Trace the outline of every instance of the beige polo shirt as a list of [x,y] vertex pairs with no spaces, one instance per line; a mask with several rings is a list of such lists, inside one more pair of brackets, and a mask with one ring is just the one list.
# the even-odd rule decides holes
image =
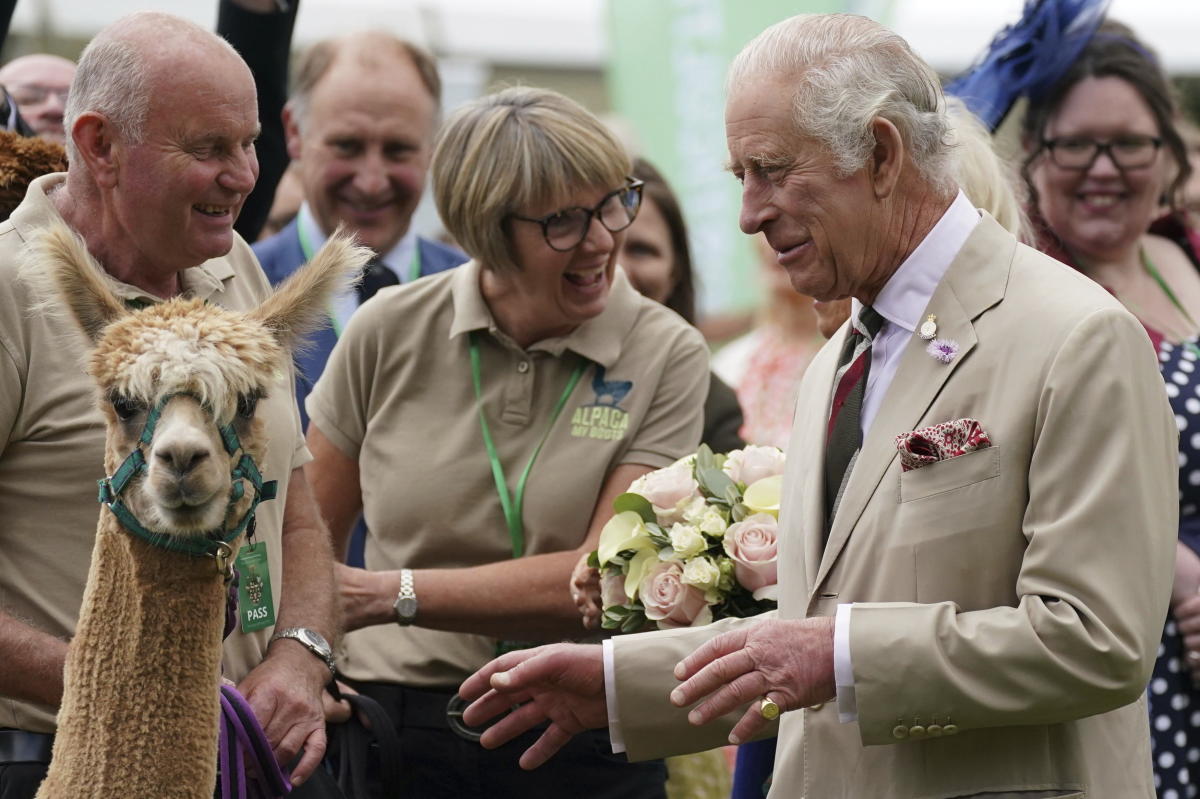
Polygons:
[[[475,330],[481,358],[483,406],[512,492],[576,366],[584,364],[582,375],[554,425],[528,479],[523,512],[526,554],[562,551],[582,544],[604,479],[621,463],[662,467],[693,451],[699,442],[708,383],[708,351],[700,334],[673,312],[639,295],[618,269],[605,310],[566,336],[544,340],[524,350],[498,329],[479,289],[480,266],[474,261],[451,271],[381,292],[353,316],[306,404],[311,419],[337,448],[359,462],[365,520],[370,531],[365,550],[366,566],[374,570],[471,567],[512,558],[512,549],[480,427],[469,357],[468,333]],[[350,678],[424,686],[453,687],[493,656],[495,641],[486,637],[385,624],[348,634],[341,667]],[[504,596],[480,597],[479,602],[504,602]]]
[[[83,365],[90,346],[67,311],[48,314],[29,310],[41,298],[17,274],[25,241],[58,214],[45,193],[61,184],[66,176],[58,174],[37,179],[9,221],[0,226],[0,609],[37,628],[67,639],[74,632],[89,566],[99,512],[96,480],[103,476],[104,421],[96,405],[95,388]],[[310,459],[301,437],[291,371],[282,372],[264,410],[270,444],[262,469],[265,479],[279,481],[279,497],[258,507],[258,537],[267,543],[277,610],[280,583],[281,527],[290,471]],[[249,247],[238,237],[231,253],[182,273],[185,292],[231,309],[254,309],[271,291]],[[270,629],[246,636],[236,629],[225,643],[224,674],[237,681],[264,657]],[[53,732],[55,709],[0,697],[0,726],[39,732]],[[111,281],[122,298],[157,301],[134,286]],[[7,667],[0,652],[0,668]]]

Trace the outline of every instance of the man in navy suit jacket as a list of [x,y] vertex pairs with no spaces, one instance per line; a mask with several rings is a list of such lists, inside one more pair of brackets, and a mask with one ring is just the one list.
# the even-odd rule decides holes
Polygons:
[[378,255],[363,289],[336,299],[331,312],[333,326],[316,335],[309,348],[297,357],[297,396],[304,425],[308,424],[303,401],[322,372],[339,334],[357,307],[380,285],[403,283],[465,263],[466,256],[446,246],[417,237],[410,229],[410,222],[424,189],[440,105],[440,80],[434,60],[426,53],[404,41],[383,33],[363,33],[317,43],[305,55],[298,68],[295,89],[283,112],[288,151],[296,166],[306,198],[295,220],[276,235],[253,246],[256,254],[271,283],[278,283],[302,265],[339,224],[343,224]]

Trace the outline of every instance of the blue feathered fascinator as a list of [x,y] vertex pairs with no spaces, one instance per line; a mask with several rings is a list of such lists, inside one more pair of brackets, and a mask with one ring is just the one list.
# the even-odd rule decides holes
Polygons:
[[1078,57],[1103,20],[1110,0],[1028,0],[1018,22],[1003,29],[994,37],[987,50],[968,72],[946,85],[945,92],[960,97],[971,111],[983,121],[994,132],[1018,98],[1024,95],[1034,98],[1050,89]]

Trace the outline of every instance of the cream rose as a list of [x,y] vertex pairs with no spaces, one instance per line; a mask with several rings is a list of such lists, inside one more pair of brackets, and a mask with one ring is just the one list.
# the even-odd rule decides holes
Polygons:
[[707,506],[705,511],[699,520],[697,525],[702,533],[706,533],[715,537],[720,537],[724,535],[728,527],[728,523],[723,513],[714,506]]
[[699,487],[694,477],[691,465],[679,463],[675,465],[646,474],[634,481],[628,491],[644,496],[652,505],[661,525],[668,525],[681,520],[695,498],[699,498]]
[[656,622],[660,628],[669,628],[704,625],[712,621],[712,613],[705,599],[704,592],[698,588],[687,584],[683,580],[683,566],[677,561],[659,561],[643,578],[639,593],[647,618]]
[[751,445],[730,453],[722,468],[733,481],[748,486],[764,478],[783,474],[785,462],[784,452],[775,447]]
[[742,586],[753,592],[756,599],[774,599],[777,580],[777,549],[778,523],[774,516],[765,513],[751,515],[742,521],[729,526],[723,541],[725,552],[734,562],[735,575]]
[[685,563],[682,575],[682,581],[686,584],[695,587],[704,592],[706,601],[711,604],[721,600],[719,588],[721,572],[718,566],[708,557],[697,557]]
[[692,558],[707,549],[708,543],[698,528],[691,525],[677,523],[670,528],[669,536],[672,548],[676,556],[685,560]]

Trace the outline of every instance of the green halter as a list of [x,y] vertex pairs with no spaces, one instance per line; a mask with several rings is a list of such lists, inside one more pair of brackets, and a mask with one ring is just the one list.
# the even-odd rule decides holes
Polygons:
[[[113,475],[99,480],[99,502],[110,510],[118,520],[129,532],[156,547],[197,557],[204,556],[216,558],[221,571],[226,571],[228,558],[232,551],[230,544],[249,528],[253,535],[255,514],[258,503],[276,498],[277,481],[263,482],[261,473],[251,456],[244,451],[231,472],[232,483],[228,508],[232,508],[244,495],[243,480],[250,483],[254,491],[253,501],[240,520],[231,530],[215,529],[201,536],[182,538],[151,531],[142,525],[119,497],[133,479],[148,468],[141,447],[151,443],[157,423],[166,404],[176,396],[184,395],[199,399],[188,392],[178,392],[163,397],[150,411],[138,443]],[[232,455],[242,448],[233,423],[217,426],[227,454]]]

